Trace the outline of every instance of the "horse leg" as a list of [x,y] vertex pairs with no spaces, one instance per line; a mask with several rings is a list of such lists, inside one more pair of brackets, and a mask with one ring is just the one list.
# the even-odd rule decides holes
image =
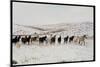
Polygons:
[[71,42],[71,40],[68,41]]
[[84,43],[84,47],[85,45],[85,41],[83,41]]
[[66,41],[64,39],[64,44],[66,44]]
[[30,45],[30,41],[28,41],[28,45]]
[[30,41],[32,44],[32,39]]
[[79,41],[80,46],[81,45],[81,41]]
[[39,38],[39,45],[41,45],[41,38]]

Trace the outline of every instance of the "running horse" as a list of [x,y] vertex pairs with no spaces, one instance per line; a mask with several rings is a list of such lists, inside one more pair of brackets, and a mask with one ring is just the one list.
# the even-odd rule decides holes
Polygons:
[[77,43],[81,45],[84,44],[85,46],[85,39],[87,39],[87,36],[85,35],[81,36],[75,36],[73,40],[75,44],[76,43]]

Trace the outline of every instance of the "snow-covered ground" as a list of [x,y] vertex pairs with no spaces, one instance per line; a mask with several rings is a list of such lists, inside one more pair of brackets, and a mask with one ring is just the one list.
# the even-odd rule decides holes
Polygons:
[[82,22],[84,23],[72,23],[74,24],[70,23],[72,24],[68,23],[54,24],[48,25],[44,25],[32,26],[22,25],[14,24],[13,27],[13,34],[16,35],[34,35],[34,33],[36,33],[40,34],[46,32],[55,33],[60,32],[58,33],[63,33],[67,35],[81,35],[86,34],[90,36],[93,36],[93,23],[89,22],[84,22],[86,23]]
[[75,44],[71,43],[70,45],[70,43],[66,44],[62,44],[50,45],[51,44],[41,45],[37,44],[25,45],[24,44],[22,45],[20,46],[22,47],[18,48],[15,46],[13,46],[13,59],[17,61],[19,65],[20,64],[35,64],[44,63],[48,63],[63,62],[78,61],[79,61],[93,60],[93,41],[94,40],[90,39],[86,41],[86,45],[84,46],[78,45],[80,44]]
[[29,45],[23,44],[21,42],[17,44],[20,44],[20,48],[17,48],[13,43],[13,60],[17,61],[19,66],[20,63],[21,65],[24,64],[32,64],[49,63],[62,62],[79,61],[93,60],[93,38],[87,39],[86,38],[86,43],[85,47],[84,45],[82,46],[78,44],[73,43],[69,43],[65,44],[63,42],[63,38],[67,36],[67,35],[69,36],[76,35],[78,36],[86,34],[87,35],[91,37],[93,37],[93,24],[91,23],[81,23],[77,24],[58,24],[52,25],[36,26],[35,27],[29,26],[13,25],[13,35],[33,35],[35,32],[39,34],[46,32],[52,33],[57,35],[58,38],[60,34],[62,38],[62,42],[63,43],[59,44],[57,42],[54,44],[40,44],[37,42],[33,42],[33,43]]

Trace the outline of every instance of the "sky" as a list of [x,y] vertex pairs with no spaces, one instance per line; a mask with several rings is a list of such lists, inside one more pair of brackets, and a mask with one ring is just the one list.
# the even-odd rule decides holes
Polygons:
[[14,24],[29,25],[46,25],[51,24],[66,23],[71,23],[86,22],[93,22],[93,7],[88,7],[76,6],[58,5],[44,4],[28,3],[13,2],[13,22]]

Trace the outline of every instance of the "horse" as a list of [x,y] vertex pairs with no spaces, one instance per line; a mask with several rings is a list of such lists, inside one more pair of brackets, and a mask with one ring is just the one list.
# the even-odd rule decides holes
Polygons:
[[29,35],[27,39],[28,44],[29,44],[31,39],[31,35]]
[[15,38],[12,38],[12,43],[16,44],[16,43],[20,41],[21,36],[16,35]]
[[27,36],[23,37],[22,36],[21,40],[23,44],[27,44],[26,43]]
[[45,37],[40,37],[39,39],[39,43],[44,43],[45,40],[47,43],[47,36],[43,36]]
[[58,43],[61,43],[61,35],[58,39]]
[[64,38],[64,43],[67,43],[68,41],[69,36],[65,37]]
[[69,36],[69,42],[73,42],[73,40],[75,36],[71,36],[70,38]]
[[79,37],[79,42],[77,42],[81,45],[84,44],[85,46],[85,39],[87,39],[87,36],[85,35]]
[[37,41],[37,38],[39,37],[31,37],[31,44],[33,41]]
[[87,36],[85,35],[81,36],[75,36],[73,40],[73,42],[81,45],[84,44],[85,46],[85,39],[87,39]]
[[56,36],[55,34],[52,38],[51,36],[51,42],[50,40],[51,45],[53,42],[54,44],[56,40]]
[[26,36],[21,39],[22,43],[26,44],[28,41],[28,46],[30,44],[31,36],[30,34],[28,37]]

